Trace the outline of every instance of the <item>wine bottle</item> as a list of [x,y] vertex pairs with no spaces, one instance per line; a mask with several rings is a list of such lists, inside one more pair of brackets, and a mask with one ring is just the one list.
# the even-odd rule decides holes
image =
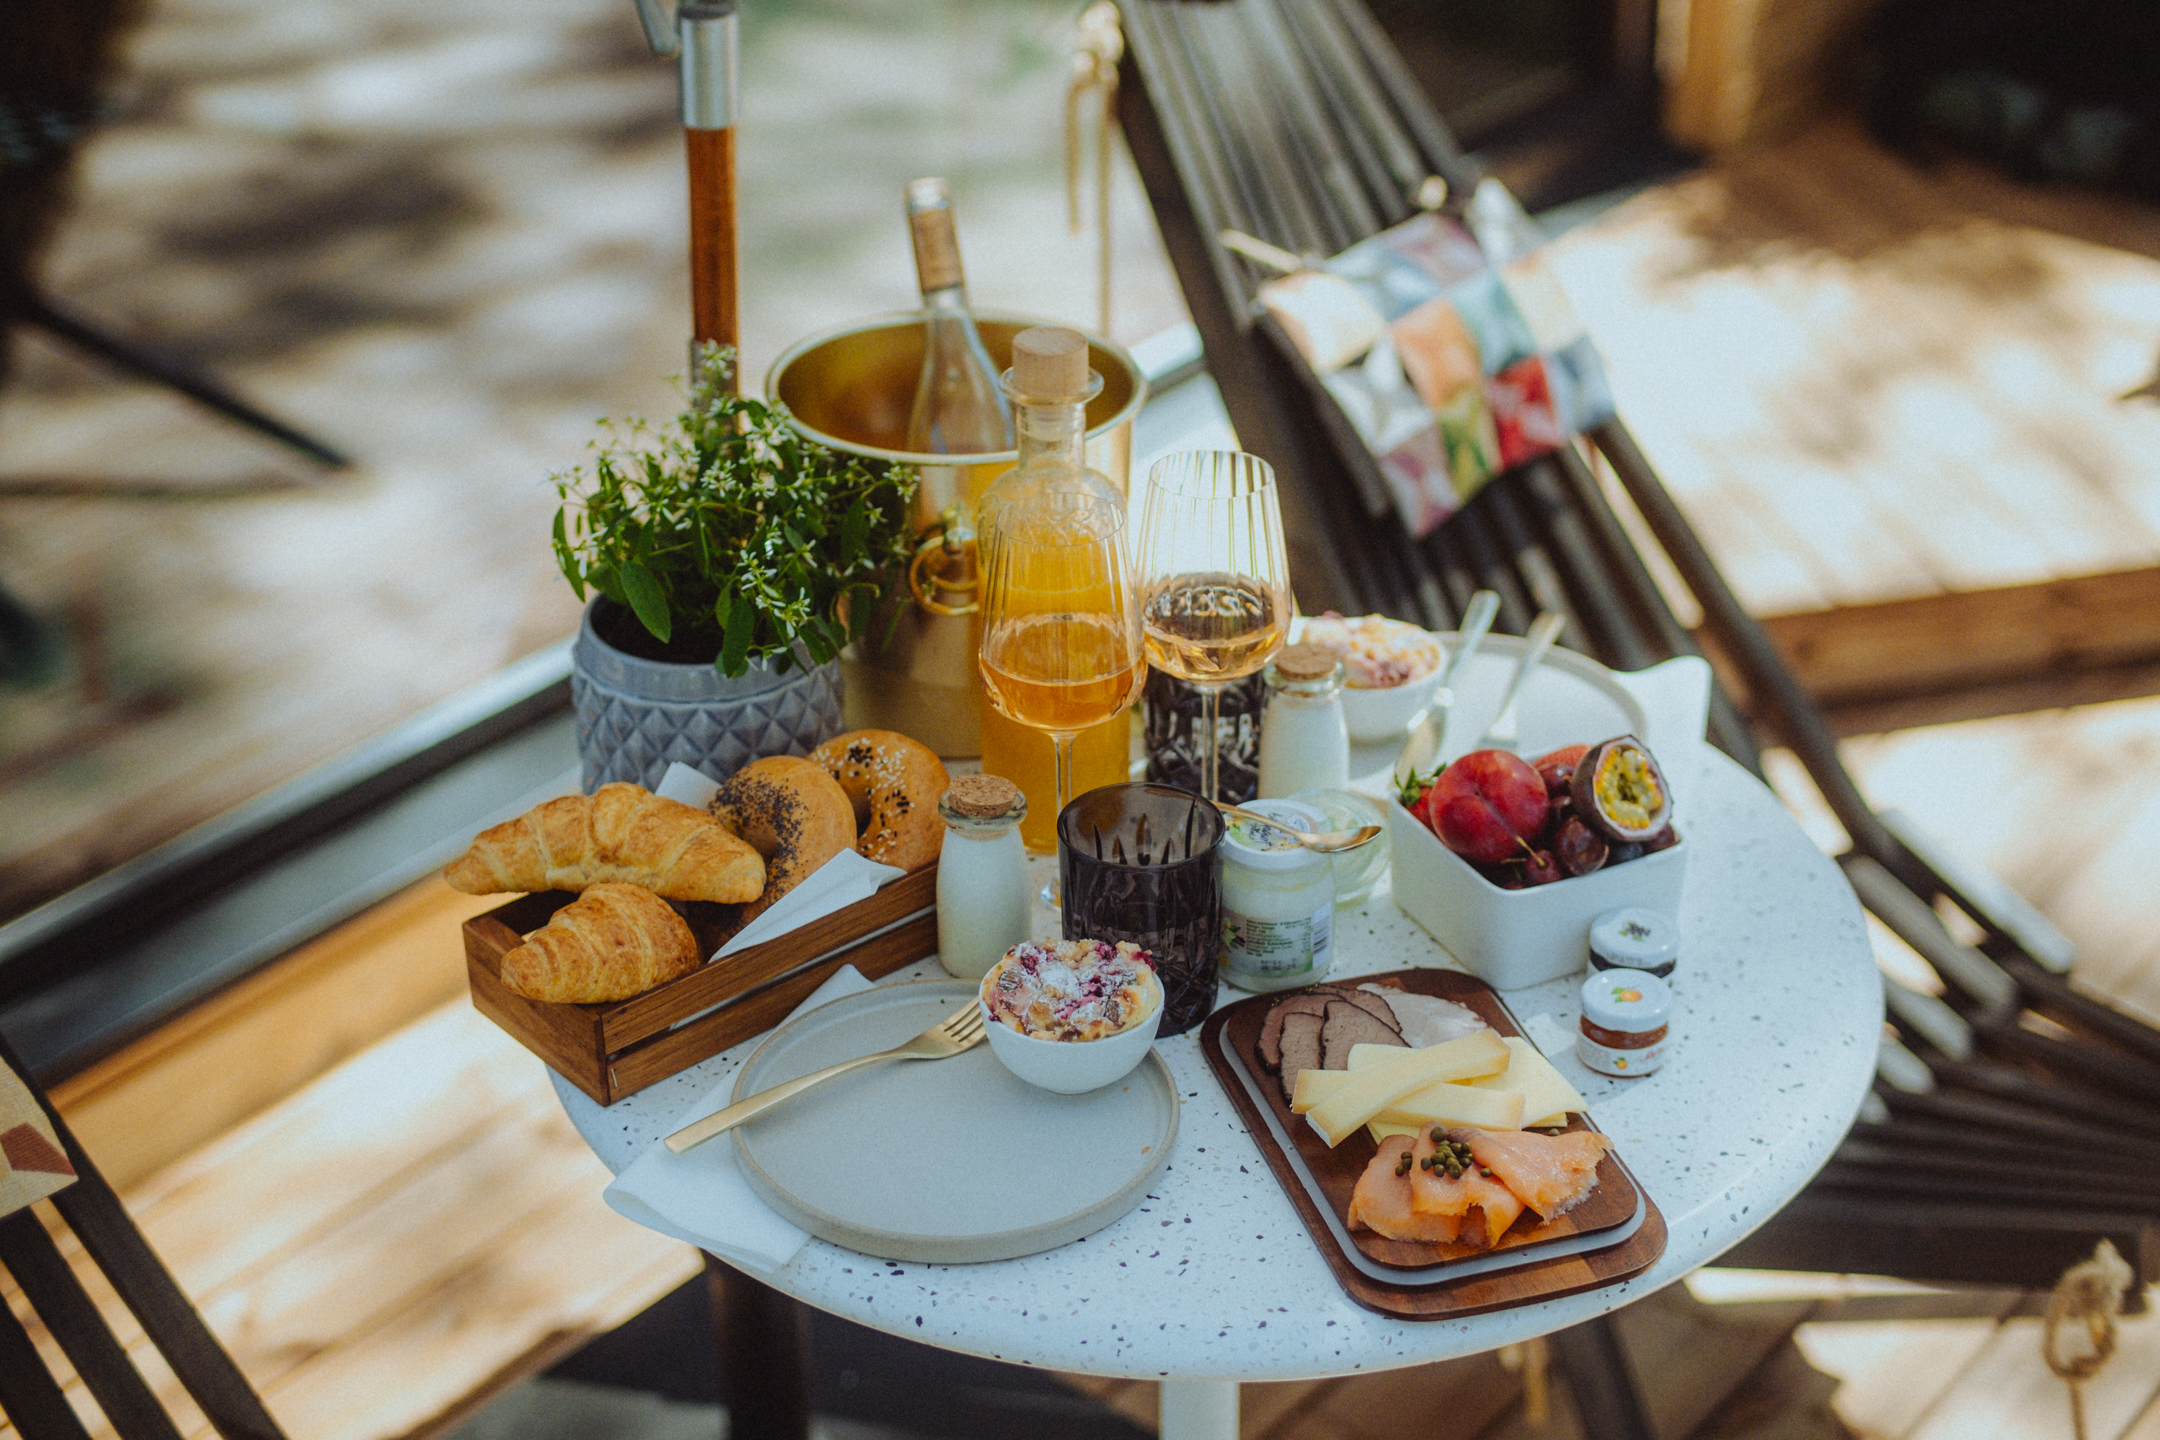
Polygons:
[[905,447],[909,452],[947,454],[995,453],[1014,449],[1015,437],[994,369],[968,306],[947,181],[928,176],[909,183],[906,193],[908,218],[924,312],[924,357],[906,432]]

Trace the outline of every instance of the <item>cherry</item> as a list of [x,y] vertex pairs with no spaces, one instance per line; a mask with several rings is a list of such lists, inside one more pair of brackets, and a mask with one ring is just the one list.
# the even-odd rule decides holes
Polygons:
[[1553,851],[1561,867],[1571,876],[1586,875],[1606,865],[1612,846],[1579,818],[1571,815],[1561,826],[1553,841]]

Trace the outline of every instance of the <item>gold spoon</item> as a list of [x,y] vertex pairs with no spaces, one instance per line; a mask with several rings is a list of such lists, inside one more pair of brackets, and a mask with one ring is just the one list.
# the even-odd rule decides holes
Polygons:
[[1322,853],[1337,853],[1354,849],[1366,844],[1381,833],[1382,827],[1377,825],[1364,825],[1351,830],[1320,832],[1304,832],[1293,829],[1281,821],[1256,811],[1218,801],[1215,806],[1223,814],[1272,828],[1294,839],[1306,848]]

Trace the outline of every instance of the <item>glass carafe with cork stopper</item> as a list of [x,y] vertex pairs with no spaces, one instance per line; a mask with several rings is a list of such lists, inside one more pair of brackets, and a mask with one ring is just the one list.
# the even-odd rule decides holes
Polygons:
[[[1076,330],[1040,326],[1017,337],[1003,387],[1011,402],[1019,446],[1017,464],[990,487],[977,504],[976,531],[983,585],[990,584],[991,550],[1001,511],[1024,517],[1053,513],[1092,516],[1117,528],[1116,553],[1129,566],[1125,494],[1084,460],[1085,407],[1103,382],[1089,367],[1086,341]],[[1106,641],[1099,676],[1081,677],[1068,652],[1058,684],[1041,692],[1044,700],[1059,696],[1068,738],[1055,744],[1041,718],[1024,724],[1013,718],[1013,699],[1027,699],[1015,689],[1002,706],[995,692],[1006,669],[993,654],[985,630],[983,772],[1012,780],[1029,798],[1029,815],[1020,832],[1030,851],[1053,853],[1059,803],[1058,746],[1063,745],[1067,770],[1063,799],[1129,778],[1130,726],[1125,714],[1146,674],[1136,652],[1131,669]],[[1104,614],[1134,602],[1127,570],[1104,566],[1102,552],[1028,543],[1040,529],[1031,518],[1005,529],[1014,542],[1010,597],[1021,609],[1039,612],[1046,641],[1052,615]],[[1097,628],[1081,627],[1076,636],[1095,636]]]

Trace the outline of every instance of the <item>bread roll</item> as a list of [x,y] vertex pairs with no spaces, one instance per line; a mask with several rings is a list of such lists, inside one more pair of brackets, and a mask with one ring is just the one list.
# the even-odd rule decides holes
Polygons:
[[852,848],[856,838],[855,813],[839,783],[820,765],[798,757],[771,756],[750,763],[722,784],[710,805],[715,821],[753,848],[765,859],[766,875],[763,890],[737,917],[738,927],[763,912],[800,881],[844,849]]
[[854,847],[869,859],[913,872],[939,857],[944,828],[936,808],[949,783],[948,772],[935,753],[910,737],[891,730],[867,729],[843,733],[814,750],[809,758],[833,775],[851,804],[859,834]]
[[639,885],[666,899],[734,903],[757,899],[767,885],[764,862],[756,851],[697,809],[653,795],[637,786],[619,783],[603,786],[594,796],[569,796],[550,801],[477,837],[466,855],[445,869],[445,880],[454,888],[469,894],[585,889],[600,882]]
[[702,960],[694,936],[680,915],[651,891],[635,885],[605,882],[592,885],[503,958],[499,975],[507,989],[531,999],[563,1003],[599,1003],[626,999],[698,969]]

